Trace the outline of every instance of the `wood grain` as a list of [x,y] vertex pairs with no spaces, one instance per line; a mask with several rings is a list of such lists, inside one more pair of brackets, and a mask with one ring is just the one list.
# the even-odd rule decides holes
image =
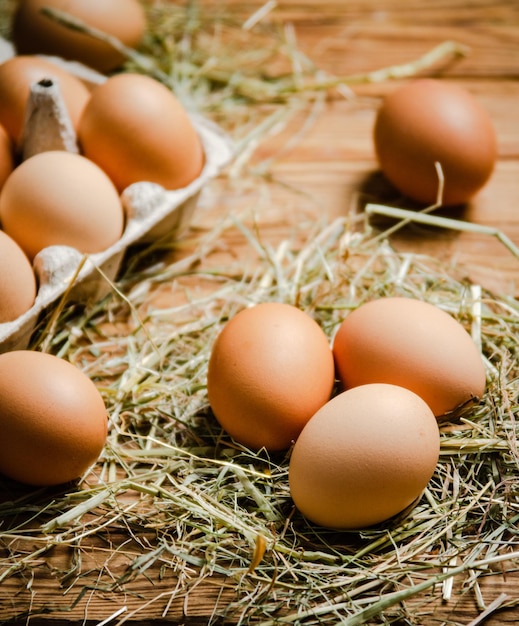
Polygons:
[[[300,48],[313,63],[329,75],[345,76],[412,61],[443,41],[452,40],[468,46],[465,58],[438,63],[426,73],[464,85],[485,105],[494,121],[498,138],[499,160],[491,181],[469,205],[456,210],[452,216],[499,228],[519,245],[519,3],[515,0],[412,0],[281,0],[266,19],[277,25],[292,24]],[[135,528],[130,535],[108,527],[102,541],[85,539],[78,547],[58,546],[25,569],[21,566],[0,584],[0,624],[96,624],[125,609],[113,623],[150,624],[202,624],[236,623],[240,613],[235,606],[255,582],[244,570],[242,578],[232,579],[201,569],[179,556],[163,557],[142,575],[134,575],[127,567],[153,543],[153,533]],[[269,166],[271,182],[257,195],[215,182],[195,219],[194,227],[203,230],[229,212],[256,202],[258,226],[264,239],[274,244],[291,235],[302,214],[313,220],[320,210],[326,219],[362,212],[365,202],[396,201],[396,196],[378,174],[370,135],[378,99],[396,86],[394,81],[355,86],[351,99],[333,89],[308,126],[308,110],[294,116],[281,133],[264,140],[254,153],[251,167]],[[451,259],[461,272],[493,291],[518,295],[519,261],[493,237],[410,226],[393,239],[397,247]],[[478,588],[461,588],[457,579],[450,600],[443,601],[437,588],[407,602],[415,617],[407,624],[468,624],[502,593],[508,594],[504,606],[484,622],[489,626],[519,621],[519,571],[506,565],[501,572],[488,572],[480,578]],[[251,15],[263,2],[226,0],[226,10],[232,10],[237,21]],[[222,243],[220,253],[239,258],[245,244],[234,232]],[[27,536],[17,545],[1,545],[4,556],[27,545],[27,554],[35,548]],[[208,14],[218,9],[219,2],[203,1]]]

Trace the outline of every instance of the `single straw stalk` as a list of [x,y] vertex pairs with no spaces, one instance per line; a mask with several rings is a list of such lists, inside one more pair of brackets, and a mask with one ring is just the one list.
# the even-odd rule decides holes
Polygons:
[[427,213],[370,203],[365,208],[367,215],[379,215],[396,219],[408,223],[414,222],[421,224],[459,231],[475,233],[494,237],[501,243],[519,260],[519,247],[502,231],[496,227],[435,215],[430,215]]

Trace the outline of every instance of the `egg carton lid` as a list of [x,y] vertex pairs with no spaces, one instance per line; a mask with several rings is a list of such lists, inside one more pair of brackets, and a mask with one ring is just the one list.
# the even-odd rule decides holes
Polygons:
[[[234,147],[230,138],[219,126],[197,113],[186,111],[201,139],[205,155],[205,163],[200,175],[188,185],[180,189],[168,190],[157,184],[145,181],[135,183],[126,188],[121,195],[126,220],[123,234],[117,242],[102,252],[86,255],[71,247],[58,245],[45,248],[36,255],[33,265],[38,281],[38,290],[33,306],[16,320],[0,324],[0,352],[26,348],[42,312],[66,294],[76,301],[86,301],[93,298],[98,298],[111,289],[105,278],[114,279],[128,247],[139,242],[153,241],[165,236],[178,238],[188,226],[202,188],[233,159]],[[66,61],[57,57],[44,56],[46,59],[56,63],[84,80],[93,84],[107,80],[104,76],[79,63]],[[10,42],[0,37],[0,63],[13,56],[14,50]]]

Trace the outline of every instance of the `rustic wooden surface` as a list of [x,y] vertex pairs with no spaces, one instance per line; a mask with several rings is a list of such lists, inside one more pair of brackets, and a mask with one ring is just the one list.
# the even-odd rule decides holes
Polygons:
[[[280,0],[267,19],[293,25],[299,48],[328,74],[339,75],[368,72],[387,65],[407,63],[444,41],[453,40],[468,46],[466,57],[450,62],[441,62],[425,73],[464,85],[486,106],[496,125],[500,159],[490,182],[468,206],[456,210],[453,216],[500,229],[519,245],[519,2],[515,0],[328,0],[321,2],[306,0]],[[3,581],[0,586],[0,623],[92,624],[101,622],[125,605],[126,610],[119,619],[135,624],[167,623],[208,624],[216,610],[235,600],[235,583],[209,574],[195,586],[185,585],[186,592],[177,590],[191,577],[190,565],[171,558],[171,562],[160,561],[144,575],[129,580],[120,590],[94,591],[98,564],[104,564],[109,578],[115,579],[146,545],[146,537],[110,536],[108,532],[105,544],[84,542],[80,552],[83,587],[69,590],[61,583],[65,571],[75,571],[77,554],[63,545],[37,569],[35,578],[22,572]],[[334,91],[304,134],[297,118],[281,133],[265,140],[257,149],[252,161],[258,165],[269,162],[275,180],[258,222],[264,236],[276,242],[287,236],[300,216],[298,202],[317,207],[331,219],[360,209],[365,201],[380,201],[392,196],[377,173],[371,138],[371,130],[377,98],[395,87],[395,80],[356,87],[354,100]],[[412,227],[396,236],[394,245],[448,258],[473,280],[500,293],[518,295],[519,261],[495,237]],[[481,578],[481,599],[472,592],[454,593],[449,603],[441,603],[432,595],[420,599],[422,624],[470,624],[500,593],[507,593],[511,605],[519,601],[519,575],[515,570]],[[213,193],[206,194],[195,222],[199,229],[251,199],[223,192],[215,182]],[[519,609],[512,606],[496,613],[485,622],[488,626],[519,621]],[[245,18],[263,3],[228,0],[227,5]],[[301,191],[299,196],[282,191],[291,187]],[[28,552],[33,550],[30,539],[19,538],[28,543]],[[243,241],[227,242],[239,249]]]

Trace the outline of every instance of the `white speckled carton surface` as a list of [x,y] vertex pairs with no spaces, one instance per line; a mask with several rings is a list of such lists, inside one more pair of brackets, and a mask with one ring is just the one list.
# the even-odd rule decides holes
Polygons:
[[[232,144],[223,131],[213,123],[198,115],[190,113],[190,117],[203,143],[205,154],[205,165],[199,177],[186,187],[176,190],[166,190],[158,185],[144,181],[135,183],[122,192],[122,199],[126,217],[125,229],[120,239],[109,248],[99,253],[86,256],[75,249],[65,246],[51,246],[41,251],[35,258],[33,264],[39,287],[34,304],[27,312],[14,321],[0,324],[0,352],[26,348],[40,316],[46,309],[65,295],[76,302],[100,299],[111,288],[102,274],[113,280],[116,276],[128,247],[139,242],[151,242],[163,237],[178,238],[188,228],[201,190],[232,158]],[[13,54],[7,42],[0,41],[0,63]],[[82,68],[78,66],[78,72],[82,73]]]

